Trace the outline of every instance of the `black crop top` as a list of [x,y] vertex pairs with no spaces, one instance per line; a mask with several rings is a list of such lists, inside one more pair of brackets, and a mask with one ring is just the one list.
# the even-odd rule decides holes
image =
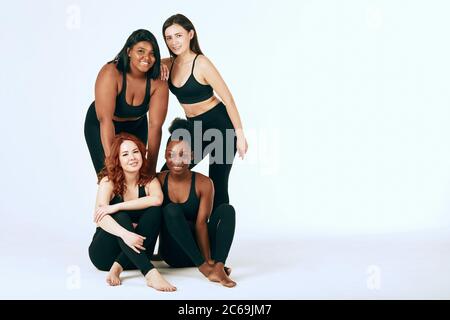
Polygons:
[[150,82],[151,82],[149,78],[147,78],[146,83],[145,96],[142,104],[138,106],[133,106],[128,104],[126,100],[126,73],[123,74],[122,88],[121,92],[117,95],[116,99],[116,103],[114,115],[121,118],[129,118],[140,117],[146,114],[149,109],[150,95]]
[[170,70],[169,77],[168,85],[170,90],[177,98],[180,103],[187,104],[191,104],[201,102],[206,100],[210,98],[214,95],[213,88],[209,85],[204,85],[198,82],[195,78],[193,74],[196,58],[197,60],[198,54],[194,59],[190,76],[186,82],[183,86],[179,87],[174,86],[171,80],[171,73],[173,66],[174,62],[173,62]]

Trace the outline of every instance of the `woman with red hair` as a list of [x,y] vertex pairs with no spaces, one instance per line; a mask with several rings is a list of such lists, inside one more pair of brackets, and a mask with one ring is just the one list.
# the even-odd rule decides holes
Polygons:
[[108,271],[107,283],[112,286],[121,285],[120,274],[123,270],[140,269],[146,280],[147,285],[161,291],[176,291],[175,287],[168,283],[154,267],[150,261],[161,226],[161,206],[163,199],[163,194],[157,178],[153,175],[149,175],[145,169],[147,162],[144,143],[134,136],[128,133],[119,133],[113,140],[109,156],[105,160],[105,168],[99,173],[99,184],[94,214],[94,222],[98,225],[89,249],[89,255],[92,262],[99,270]]

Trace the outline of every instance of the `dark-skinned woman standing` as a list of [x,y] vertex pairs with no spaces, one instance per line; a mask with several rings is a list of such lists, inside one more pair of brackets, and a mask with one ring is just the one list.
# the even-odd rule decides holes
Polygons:
[[152,33],[147,30],[139,29],[131,34],[115,59],[103,66],[98,75],[95,85],[95,100],[89,108],[85,120],[84,133],[94,167],[97,175],[103,169],[105,156],[109,156],[112,141],[115,135],[121,132],[126,132],[137,136],[147,147],[150,159],[147,170],[150,174],[154,174],[161,140],[161,129],[167,113],[168,95],[168,87],[165,81],[158,79],[160,74],[160,53],[156,39]]

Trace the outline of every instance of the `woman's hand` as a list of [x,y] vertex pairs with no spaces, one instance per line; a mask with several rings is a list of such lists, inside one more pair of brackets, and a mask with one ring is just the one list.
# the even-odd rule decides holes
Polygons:
[[105,216],[108,215],[113,214],[119,211],[120,208],[119,208],[118,204],[113,205],[99,206],[94,213],[94,222],[97,223]]
[[141,252],[137,249],[143,250],[147,250],[143,247],[143,243],[146,238],[138,234],[128,231],[120,238],[129,246],[129,247],[139,254]]
[[167,81],[169,77],[169,69],[167,65],[163,63],[161,63],[160,68],[160,79],[164,81]]
[[244,160],[244,156],[247,152],[248,148],[248,144],[244,135],[238,135],[237,138],[237,143],[236,148],[237,146],[237,151],[242,160],[243,158]]

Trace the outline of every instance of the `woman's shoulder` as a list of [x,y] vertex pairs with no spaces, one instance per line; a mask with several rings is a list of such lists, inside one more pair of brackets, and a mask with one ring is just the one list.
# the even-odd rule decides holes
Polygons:
[[99,182],[99,186],[105,187],[106,188],[110,188],[112,190],[114,186],[113,182],[107,177],[109,176],[104,176]]
[[168,170],[163,171],[159,172],[156,175],[157,179],[158,179],[161,185],[163,185],[164,180],[168,172]]
[[203,55],[204,54],[199,54],[197,57],[195,64],[196,71],[203,75],[210,74],[215,71],[216,71],[216,69],[214,65],[209,58]]
[[196,180],[196,185],[202,189],[208,189],[213,188],[213,181],[209,177],[198,172],[192,171],[193,174],[195,174]]
[[104,65],[100,70],[98,74],[98,78],[101,79],[105,79],[117,81],[121,76],[121,75],[120,71],[116,68],[115,64],[111,62]]
[[148,181],[143,185],[139,186],[144,188],[146,192],[146,194],[150,194],[150,192],[151,188],[161,186],[161,184],[159,180],[158,175],[156,175]]
[[113,75],[115,76],[120,75],[120,71],[117,68],[115,63],[113,62],[109,62],[102,66],[102,67],[100,70],[101,74],[102,73]]
[[202,54],[198,54],[197,58],[196,59],[196,67],[197,65],[201,67],[211,66],[212,64],[211,60],[206,56]]
[[159,78],[155,79],[151,79],[151,86],[153,92],[155,90],[153,89],[168,87],[167,81],[162,80]]

